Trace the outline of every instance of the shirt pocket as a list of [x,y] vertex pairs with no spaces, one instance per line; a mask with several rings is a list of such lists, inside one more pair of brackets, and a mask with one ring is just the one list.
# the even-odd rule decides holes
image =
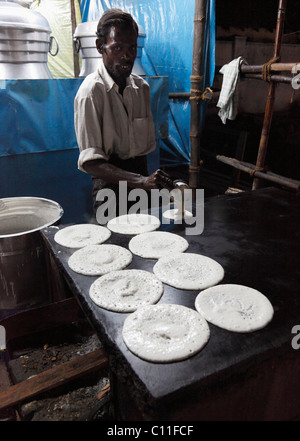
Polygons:
[[139,154],[139,155],[147,152],[148,148],[149,140],[149,130],[150,120],[149,116],[144,118],[134,118],[133,121],[133,134],[135,155]]

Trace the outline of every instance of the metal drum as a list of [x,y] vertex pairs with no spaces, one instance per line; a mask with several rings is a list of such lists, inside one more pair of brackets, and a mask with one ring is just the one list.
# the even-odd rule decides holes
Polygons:
[[57,54],[58,49],[57,41],[55,45],[55,52],[52,51],[54,37],[50,36],[51,30],[47,19],[38,12],[29,9],[11,1],[0,1],[0,79],[51,79],[52,75],[47,64],[48,51],[53,56]]
[[[98,20],[80,23],[76,28],[73,38],[74,44],[77,51],[80,54],[82,62],[79,77],[85,77],[96,70],[100,58],[102,57],[96,49],[96,33]],[[139,24],[139,31],[137,44],[138,46],[137,51],[137,55],[132,72],[137,75],[142,76],[146,75],[141,62],[142,52],[144,45],[145,34],[143,29]]]
[[17,197],[0,199],[0,309],[9,310],[13,309],[18,310],[22,309],[41,303],[47,299],[48,295],[48,287],[46,257],[43,241],[40,230],[54,224],[59,221],[63,214],[63,210],[59,204],[53,201],[47,199],[31,197]]

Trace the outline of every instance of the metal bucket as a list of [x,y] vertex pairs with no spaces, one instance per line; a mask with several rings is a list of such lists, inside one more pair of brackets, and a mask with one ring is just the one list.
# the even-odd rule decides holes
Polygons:
[[43,241],[40,230],[59,221],[63,214],[63,210],[59,204],[51,200],[41,198],[29,197],[10,198],[0,199],[0,309],[8,310],[13,309],[23,309],[43,302],[47,299],[48,293],[47,268],[45,251]]
[[[73,38],[75,48],[80,55],[82,62],[79,77],[85,77],[89,74],[94,72],[97,68],[99,60],[102,57],[96,49],[96,35],[98,20],[80,23],[76,28]],[[142,76],[146,75],[141,62],[142,52],[144,45],[145,34],[142,26],[138,25],[139,31],[137,45],[137,55],[132,72],[137,75]]]
[[55,51],[52,52],[53,41],[55,37],[50,35],[51,29],[46,18],[42,16],[39,12],[30,10],[17,3],[10,1],[0,1],[0,79],[52,79],[52,75],[48,67],[48,52],[55,57],[58,51],[58,46],[57,41]]

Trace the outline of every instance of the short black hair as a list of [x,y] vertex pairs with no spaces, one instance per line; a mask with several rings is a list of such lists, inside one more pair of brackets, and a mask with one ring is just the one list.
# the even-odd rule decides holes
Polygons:
[[124,29],[125,28],[131,28],[135,30],[138,37],[138,26],[136,22],[132,16],[128,13],[116,8],[112,8],[105,11],[99,20],[97,27],[96,35],[100,40],[102,44],[106,43],[107,36],[112,26],[119,26]]

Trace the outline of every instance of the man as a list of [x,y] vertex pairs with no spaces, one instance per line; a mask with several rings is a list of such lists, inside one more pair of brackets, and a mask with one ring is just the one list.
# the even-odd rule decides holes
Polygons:
[[131,15],[118,9],[110,9],[105,11],[98,23],[96,45],[98,52],[102,55],[97,71],[87,76],[79,89],[75,99],[75,129],[80,152],[78,163],[78,168],[92,176],[94,205],[95,211],[100,204],[95,199],[99,190],[107,187],[113,189],[118,196],[119,181],[126,181],[129,188],[140,188],[146,190],[166,188],[170,189],[175,188],[172,179],[160,169],[148,176],[147,168],[147,155],[156,148],[155,133],[150,104],[150,94],[149,85],[140,77],[131,73],[137,53],[138,26]]

